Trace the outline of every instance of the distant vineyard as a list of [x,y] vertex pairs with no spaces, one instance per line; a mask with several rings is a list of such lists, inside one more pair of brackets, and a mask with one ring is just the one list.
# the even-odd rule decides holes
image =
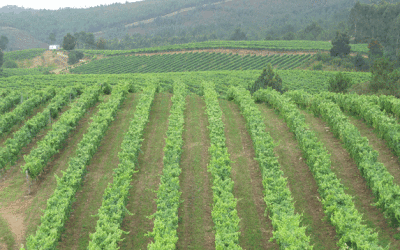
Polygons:
[[[50,85],[60,87],[65,87],[77,83],[88,86],[101,82],[108,82],[113,85],[117,81],[133,81],[140,89],[147,85],[147,80],[160,79],[161,88],[172,92],[172,84],[174,80],[179,79],[183,81],[188,85],[188,89],[193,92],[199,94],[201,93],[200,86],[203,81],[213,81],[216,86],[216,91],[221,95],[225,95],[227,90],[231,86],[247,86],[255,81],[261,73],[261,70],[247,70],[245,71],[208,71],[186,72],[155,73],[141,74],[88,74],[78,75],[74,74],[66,75],[52,75],[22,76],[16,76],[4,78],[0,84],[0,90],[5,88],[12,89],[26,88],[43,89]],[[311,93],[318,93],[322,91],[326,91],[328,87],[328,79],[338,73],[333,71],[314,71],[292,70],[278,70],[277,72],[281,77],[284,85],[290,90],[305,90]],[[370,80],[371,74],[363,72],[343,72],[343,74],[350,76],[354,83],[362,83]]]
[[0,72],[0,76],[5,77],[15,76],[30,75],[43,75],[45,72],[50,70],[50,68],[4,68],[2,72]]
[[16,61],[20,60],[31,59],[37,56],[39,56],[47,49],[27,49],[29,50],[25,50],[6,52],[4,55],[4,60],[9,60]]
[[195,71],[236,70],[260,70],[266,67],[268,63],[279,69],[289,69],[297,67],[303,62],[310,59],[312,55],[285,55],[281,56],[277,55],[271,56],[245,56],[217,53],[187,53],[183,54],[162,55],[152,56],[121,56],[113,57],[92,62],[70,70],[71,73],[86,74],[105,74],[142,73],[159,73],[172,72]]
[[[144,52],[176,51],[194,49],[217,49],[221,48],[230,49],[241,49],[264,50],[289,51],[294,51],[298,50],[303,51],[328,51],[332,47],[331,42],[327,41],[290,40],[292,41],[280,40],[275,41],[209,41],[193,43],[181,44],[148,48],[135,49],[131,50],[82,50],[87,54],[93,54],[91,55],[101,54],[106,56],[130,54]],[[368,49],[367,44],[351,44],[351,51],[356,52],[367,53]]]

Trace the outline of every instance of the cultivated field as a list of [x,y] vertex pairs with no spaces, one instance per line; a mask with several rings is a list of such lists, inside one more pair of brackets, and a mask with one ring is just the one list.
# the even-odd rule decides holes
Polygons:
[[189,92],[190,86],[177,78],[169,83],[155,79],[136,84],[126,78],[115,83],[110,94],[99,84],[77,85],[31,91],[21,104],[20,90],[2,92],[0,122],[4,122],[0,143],[2,178],[0,186],[0,220],[1,248],[18,250],[22,243],[26,249],[72,249],[120,248],[125,249],[225,249],[275,249],[292,247],[299,249],[336,249],[351,246],[361,249],[399,248],[399,186],[400,180],[398,139],[400,131],[398,121],[399,102],[393,98],[369,98],[350,95],[314,94],[292,91],[282,95],[274,91],[266,90],[256,92],[253,100],[248,92],[238,85],[227,88],[224,92],[226,99],[218,98],[217,85],[209,81],[202,81],[198,87],[199,93]]
[[[292,69],[312,56],[308,55],[243,56],[219,53],[197,53],[138,56],[133,54],[190,49],[221,48],[269,49],[298,51],[325,50],[328,45],[320,42],[290,41],[234,42],[222,41],[128,51],[99,51],[110,58],[98,59],[70,71],[80,74],[46,75],[36,69],[9,69],[10,76],[0,79],[0,249],[292,249],[400,249],[400,123],[400,102],[395,97],[347,95],[328,93],[328,80],[337,72],[298,70]],[[288,92],[282,94],[270,89],[260,90],[251,95],[245,88],[258,78],[267,60],[273,62]],[[354,85],[370,81],[371,74],[362,72],[342,72],[352,78]],[[40,56],[40,50],[8,54],[21,60]],[[366,46],[360,45],[355,51],[363,52]]]

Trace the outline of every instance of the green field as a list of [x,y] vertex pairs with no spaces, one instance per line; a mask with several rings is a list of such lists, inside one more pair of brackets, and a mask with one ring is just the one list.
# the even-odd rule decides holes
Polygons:
[[31,59],[37,56],[38,56],[42,55],[45,50],[46,52],[46,49],[28,49],[30,50],[26,50],[16,51],[6,52],[4,55],[4,60],[18,61],[20,60]]
[[[172,91],[172,82],[179,79],[187,84],[190,91],[200,94],[200,85],[202,81],[213,81],[216,85],[217,92],[221,95],[225,95],[226,91],[229,86],[247,86],[255,81],[261,73],[261,70],[247,70],[245,71],[208,71],[186,72],[155,73],[139,74],[84,74],[80,75],[76,74],[59,75],[15,76],[4,78],[0,84],[0,89],[5,88],[15,89],[27,87],[37,89],[42,89],[50,85],[55,86],[64,87],[77,83],[89,86],[95,83],[109,82],[110,84],[114,84],[119,81],[132,81],[139,86],[144,86],[148,80],[155,79],[159,79],[162,87],[166,90]],[[295,90],[304,89],[311,93],[316,93],[327,90],[329,78],[334,76],[338,72],[328,71],[287,70],[277,70],[283,81],[283,86],[285,86],[290,90]],[[362,72],[341,72],[351,77],[354,83],[362,83],[370,80],[370,73]]]

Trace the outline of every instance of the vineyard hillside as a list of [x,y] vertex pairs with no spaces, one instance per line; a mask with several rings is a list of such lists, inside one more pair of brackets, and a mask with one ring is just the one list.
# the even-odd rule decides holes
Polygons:
[[[255,73],[238,72],[229,77],[223,75],[235,71],[222,72],[141,74],[23,76],[0,85],[7,90],[1,99],[0,162],[1,175],[0,190],[0,246],[6,249],[36,249],[44,245],[59,249],[113,249],[119,247],[123,249],[186,249],[192,246],[203,249],[213,249],[225,246],[238,249],[278,249],[284,246],[306,249],[340,249],[365,244],[377,249],[396,249],[400,247],[397,201],[400,178],[396,133],[400,133],[397,110],[400,104],[396,99],[383,96],[379,98],[317,92],[310,94],[301,89],[281,94],[271,89],[258,91],[251,96],[243,83],[254,81]],[[104,233],[109,234],[109,241],[103,237]],[[384,199],[388,194],[394,199]],[[47,232],[57,232],[56,237]]]

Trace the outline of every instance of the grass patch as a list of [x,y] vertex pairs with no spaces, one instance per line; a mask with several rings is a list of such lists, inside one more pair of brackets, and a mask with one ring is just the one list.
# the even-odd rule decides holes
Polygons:
[[6,221],[0,216],[0,248],[4,243],[7,247],[7,250],[11,250],[14,248],[15,244],[15,240],[13,235],[8,225],[7,221]]

